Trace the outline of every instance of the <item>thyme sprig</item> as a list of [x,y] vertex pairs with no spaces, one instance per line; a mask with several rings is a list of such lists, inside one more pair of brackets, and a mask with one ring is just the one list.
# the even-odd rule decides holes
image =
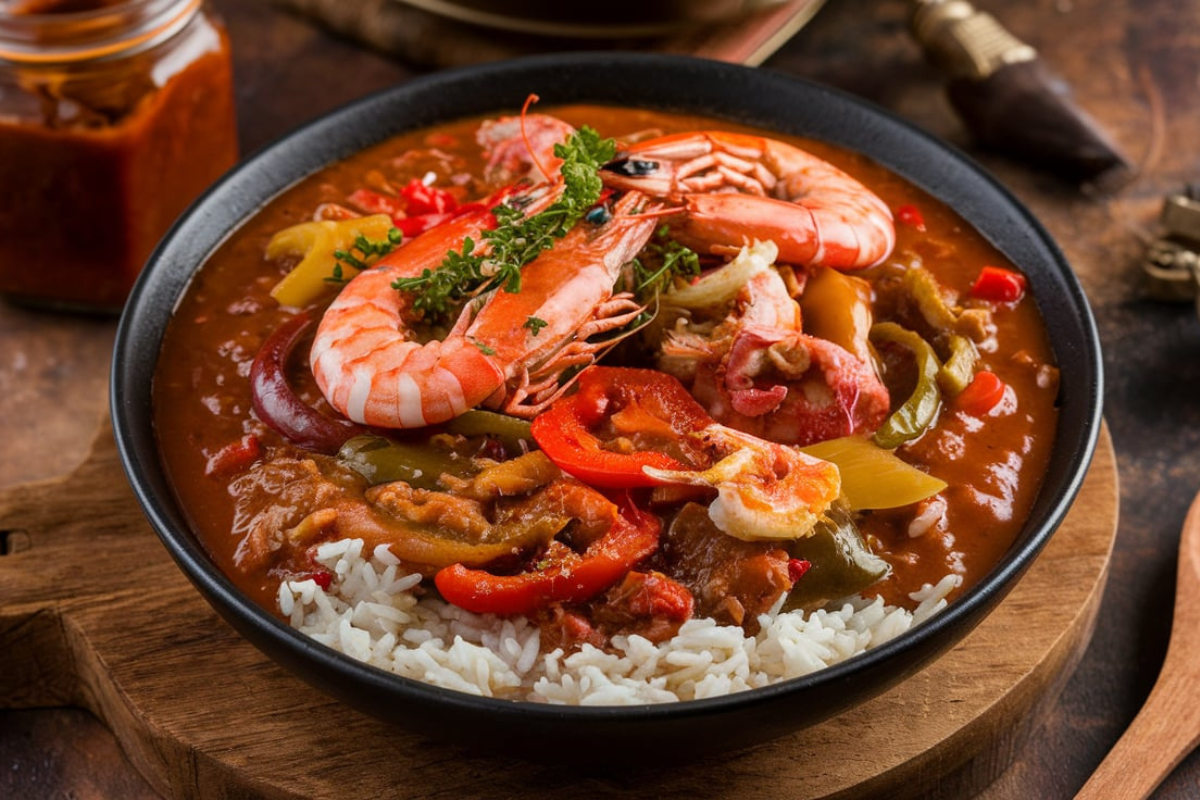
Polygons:
[[625,285],[646,308],[628,324],[625,330],[635,331],[649,324],[659,311],[658,295],[668,290],[677,279],[688,281],[700,275],[702,269],[699,254],[672,238],[669,225],[662,225],[656,231],[653,237],[631,264]]
[[425,269],[421,275],[397,280],[392,285],[396,290],[417,293],[412,306],[429,321],[446,321],[465,299],[499,288],[509,292],[521,291],[521,269],[569,232],[599,199],[603,188],[598,170],[615,156],[615,140],[601,138],[594,129],[584,125],[563,144],[555,144],[554,154],[563,161],[560,171],[564,185],[561,196],[541,213],[526,217],[520,209],[502,203],[492,210],[498,226],[481,234],[486,248],[467,237],[460,251],[449,251],[438,269]]
[[345,267],[351,267],[355,271],[351,276],[367,268],[379,258],[389,253],[402,242],[403,234],[397,227],[391,227],[388,232],[386,239],[377,240],[371,239],[360,233],[356,237],[353,244],[349,250],[337,249],[332,252],[335,260],[331,276],[324,279],[327,283],[343,285],[350,279],[345,276]]
[[644,301],[667,289],[677,278],[687,280],[699,276],[701,271],[699,254],[672,238],[669,226],[663,225],[657,229],[653,238],[633,263],[633,291],[638,298]]

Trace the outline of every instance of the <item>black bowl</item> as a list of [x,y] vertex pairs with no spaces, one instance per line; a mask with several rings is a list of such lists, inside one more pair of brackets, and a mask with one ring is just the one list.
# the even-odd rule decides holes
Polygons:
[[[1101,366],[1098,339],[1086,298],[1063,256],[1039,223],[1001,186],[958,152],[889,114],[833,90],[774,73],[688,58],[606,54],[540,57],[435,74],[364,99],[312,123],[244,162],[195,204],[163,240],[133,292],[118,330],[112,376],[111,411],[121,458],[140,503],[165,546],[208,601],[245,637],[275,660],[325,692],[369,714],[434,737],[547,758],[599,752],[627,761],[697,756],[765,741],[835,715],[899,682],[958,642],[1003,598],[1062,521],[1083,480],[1100,428]],[[722,698],[635,707],[562,707],[474,697],[393,676],[326,648],[287,626],[242,594],[209,559],[176,504],[160,459],[151,414],[151,386],[159,344],[177,301],[197,269],[238,223],[304,176],[399,132],[473,114],[518,108],[532,91],[547,103],[596,102],[709,114],[770,129],[825,140],[862,152],[948,203],[1026,272],[1047,324],[1062,374],[1058,441],[1030,518],[1009,552],[988,576],[934,619],[875,649],[813,675]]]

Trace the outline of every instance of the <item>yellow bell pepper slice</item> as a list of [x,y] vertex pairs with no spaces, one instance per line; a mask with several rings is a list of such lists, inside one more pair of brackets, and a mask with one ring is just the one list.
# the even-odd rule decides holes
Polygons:
[[[300,308],[308,305],[333,288],[339,261],[335,255],[337,251],[352,252],[360,236],[374,242],[396,242],[392,220],[386,213],[340,221],[318,221],[302,223],[276,232],[266,247],[266,257],[273,260],[288,256],[302,256],[301,260],[271,291],[271,295],[280,305]],[[353,274],[342,276],[348,280]],[[351,272],[357,273],[351,266]]]
[[848,436],[800,448],[805,454],[836,464],[840,472],[842,495],[852,510],[893,508],[908,505],[930,497],[946,488],[947,483],[903,461],[891,451],[878,446],[869,439],[856,436]]

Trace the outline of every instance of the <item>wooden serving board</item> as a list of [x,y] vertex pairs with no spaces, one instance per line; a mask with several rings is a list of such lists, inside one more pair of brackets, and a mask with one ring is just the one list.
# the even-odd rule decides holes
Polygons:
[[180,798],[263,797],[300,798],[539,797],[735,797],[739,798],[952,797],[974,795],[995,780],[1010,762],[1011,754],[1055,699],[1090,638],[1107,571],[1118,513],[1117,476],[1111,441],[1106,429],[1081,493],[1067,519],[1027,575],[994,613],[953,651],[895,689],[833,720],[752,750],[664,771],[628,771],[597,754],[594,774],[476,754],[401,731],[352,711],[292,677],[243,640],[209,608],[170,559],[143,518],[119,466],[110,426],[104,426],[85,464],[65,478],[16,487],[0,495],[0,531],[7,531],[0,566],[0,708],[76,706],[91,710],[113,730],[133,764],[164,796]]

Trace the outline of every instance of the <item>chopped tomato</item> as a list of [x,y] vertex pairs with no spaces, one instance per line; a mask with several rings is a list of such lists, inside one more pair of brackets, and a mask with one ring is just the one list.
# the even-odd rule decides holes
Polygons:
[[296,576],[293,580],[302,581],[307,579],[311,579],[323,590],[328,590],[332,584],[333,574],[326,570],[322,569]]
[[514,575],[496,575],[481,569],[474,569],[457,564],[441,569],[434,578],[438,590],[447,602],[475,613],[494,613],[504,615],[528,614],[553,602],[577,603],[590,599],[622,579],[638,562],[656,551],[662,524],[655,515],[639,510],[625,496],[620,504],[620,511],[606,533],[580,554],[558,541],[553,541],[540,559],[530,570]]
[[607,599],[610,605],[618,606],[626,612],[639,617],[686,621],[693,614],[694,600],[692,593],[679,582],[657,571],[644,572],[630,571],[621,583],[613,587]]
[[994,266],[984,266],[971,289],[972,296],[989,301],[1010,303],[1020,300],[1025,291],[1027,283],[1025,276],[1017,272]]
[[[533,420],[531,430],[536,443],[559,468],[589,485],[608,488],[626,488],[652,486],[659,483],[644,473],[643,467],[676,470],[693,468],[664,451],[668,442],[681,443],[686,449],[685,435],[713,423],[707,413],[675,378],[654,370],[592,366],[580,374],[577,392],[559,400]],[[620,446],[634,436],[641,441],[663,442],[663,449],[628,448]]]

